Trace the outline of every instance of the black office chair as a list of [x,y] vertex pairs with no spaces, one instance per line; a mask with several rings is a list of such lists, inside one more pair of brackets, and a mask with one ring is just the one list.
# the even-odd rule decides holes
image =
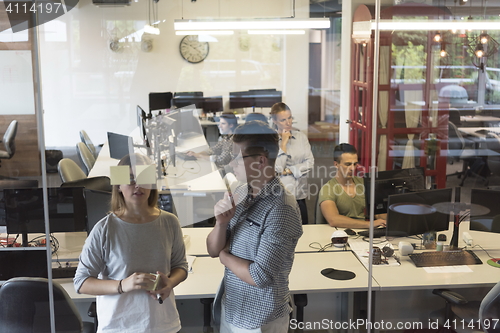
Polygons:
[[[500,333],[500,325],[494,325],[494,321],[491,319],[496,319],[500,318],[500,281],[491,289],[481,301],[474,301],[468,302],[461,294],[444,289],[437,289],[433,290],[433,294],[440,296],[446,301],[444,312],[440,319],[449,320],[450,324],[455,318],[457,323],[463,320],[467,323],[471,323],[473,322],[477,324],[479,319],[483,324],[486,319],[492,324],[488,328],[484,325],[469,330],[473,332]],[[450,331],[443,327],[440,331],[443,332]]]
[[99,191],[112,192],[112,186],[110,182],[110,178],[106,176],[100,176],[94,177],[87,178],[71,181],[63,182],[60,187],[83,187],[86,189]]
[[0,161],[1,163],[1,159],[11,159],[14,155],[16,150],[15,143],[15,139],[17,132],[18,122],[17,120],[13,120],[8,127],[3,137],[2,143],[3,142],[5,149],[6,150],[0,150]]
[[[20,277],[7,280],[0,288],[0,333],[24,333],[28,332],[37,333],[47,333],[51,331],[50,326],[48,287],[49,281],[44,278],[36,278]],[[56,332],[74,333],[89,332],[94,332],[94,323],[83,322],[78,311],[70,297],[66,292],[57,282],[53,282],[55,320]]]

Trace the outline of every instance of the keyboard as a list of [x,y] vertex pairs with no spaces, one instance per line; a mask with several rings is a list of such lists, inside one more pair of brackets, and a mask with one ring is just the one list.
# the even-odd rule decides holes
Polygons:
[[[374,230],[373,237],[376,238],[378,238],[386,236],[386,228],[377,228],[375,229]],[[369,237],[369,230],[366,230],[358,232],[358,235],[365,237]]]
[[176,156],[179,158],[183,160],[187,160],[188,161],[192,160],[196,160],[198,159],[194,156],[187,155],[186,153],[182,153],[178,152],[177,151]]
[[455,251],[435,252],[437,251],[430,252],[426,252],[411,254],[409,255],[411,259],[417,267],[449,266],[456,265],[469,265],[482,264],[482,262],[473,251],[469,250],[465,250],[463,251]]
[[77,267],[76,266],[74,267],[66,267],[52,268],[52,276],[54,279],[57,278],[74,278]]

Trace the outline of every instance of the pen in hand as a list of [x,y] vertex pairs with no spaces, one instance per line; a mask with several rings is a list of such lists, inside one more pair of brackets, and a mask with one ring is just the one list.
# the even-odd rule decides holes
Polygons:
[[157,299],[159,303],[159,304],[163,304],[163,299],[162,299],[160,294],[157,294]]

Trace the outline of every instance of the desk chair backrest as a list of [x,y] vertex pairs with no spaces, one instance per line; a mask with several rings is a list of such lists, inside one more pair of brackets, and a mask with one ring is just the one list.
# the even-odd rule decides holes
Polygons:
[[319,203],[319,195],[318,193],[315,204],[315,223],[318,224],[328,224],[327,220],[324,217],[321,211],[321,209]]
[[500,319],[500,282],[498,282],[488,293],[483,299],[480,305],[479,314],[480,322],[483,323],[488,319],[493,325],[488,329],[483,330],[488,333],[499,333],[500,329],[499,325],[494,325],[495,322],[491,319]]
[[[0,288],[0,333],[50,333],[50,325],[48,287],[48,280],[44,278],[35,278],[21,277],[11,279],[5,282]],[[66,292],[58,283],[54,282],[53,285],[56,332],[75,333],[82,332],[83,328],[82,320],[77,309],[69,296]]]
[[72,160],[68,158],[63,158],[58,164],[58,169],[60,177],[63,183],[73,181],[79,180],[87,178],[86,174],[82,171],[80,167]]
[[88,174],[93,167],[95,163],[95,157],[83,142],[78,142],[76,146],[79,159],[86,169],[85,172],[87,176]]
[[95,146],[88,135],[85,130],[81,130],[80,132],[80,136],[81,140],[87,147],[95,158],[97,158],[98,152],[97,154],[97,150]]
[[449,121],[448,124],[448,137],[449,135],[448,144],[448,148],[451,149],[462,149],[462,151],[465,147],[465,141],[459,131],[457,127],[453,122]]
[[16,150],[15,143],[15,137],[17,133],[18,122],[17,120],[13,120],[8,127],[3,137],[3,142],[5,147],[5,151],[6,151],[8,155],[7,159],[10,159],[14,154]]
[[267,117],[264,114],[260,113],[251,113],[247,115],[245,121],[246,122],[258,120],[265,122],[267,125],[269,122],[269,121]]

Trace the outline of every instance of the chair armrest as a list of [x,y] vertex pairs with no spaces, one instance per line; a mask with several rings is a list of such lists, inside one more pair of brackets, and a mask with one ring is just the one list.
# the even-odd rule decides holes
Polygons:
[[447,302],[451,304],[458,305],[464,304],[468,303],[467,299],[461,295],[455,292],[445,289],[433,289],[432,293],[441,297]]
[[87,311],[88,316],[93,318],[97,317],[96,304],[96,302],[92,302],[90,306],[89,305],[88,313]]

